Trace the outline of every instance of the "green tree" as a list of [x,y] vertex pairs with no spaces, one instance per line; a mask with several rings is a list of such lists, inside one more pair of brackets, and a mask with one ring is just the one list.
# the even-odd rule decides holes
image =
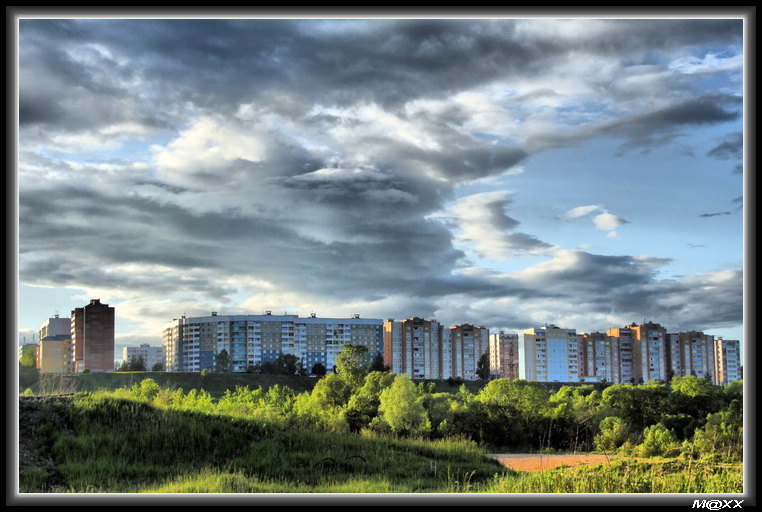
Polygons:
[[644,439],[642,444],[638,446],[639,454],[644,457],[657,456],[673,456],[679,454],[679,444],[677,438],[674,433],[661,423],[658,423],[649,427],[644,430]]
[[376,353],[371,362],[368,368],[368,373],[375,372],[389,372],[391,368],[385,364],[383,356],[381,353]]
[[417,435],[428,433],[431,429],[425,409],[422,403],[422,397],[419,397],[415,385],[406,374],[395,376],[394,380],[390,386],[382,391],[380,398],[379,411],[384,421],[391,429],[395,433],[399,435]]
[[370,372],[365,378],[363,385],[350,398],[344,414],[349,427],[351,431],[357,432],[364,428],[368,427],[374,418],[377,417],[380,403],[380,395],[382,391],[391,385],[395,377],[392,373],[380,371]]
[[160,372],[164,370],[164,367],[162,363],[160,362],[158,362],[154,364],[151,371],[156,372]]
[[300,361],[296,355],[285,353],[278,356],[274,362],[275,367],[275,371],[277,374],[288,375],[294,375],[298,373],[301,367]]
[[329,374],[317,382],[311,393],[311,402],[318,407],[329,408],[344,407],[351,397],[352,391],[345,379],[337,374]]
[[215,370],[218,372],[229,372],[231,365],[231,360],[229,355],[226,349],[222,349],[215,357]]
[[483,381],[488,381],[490,377],[490,357],[489,352],[486,352],[480,356],[477,364],[476,375]]
[[597,449],[601,451],[610,453],[614,452],[628,440],[630,435],[630,429],[626,422],[621,418],[615,416],[611,416],[603,419],[600,424],[600,430],[599,434],[595,436],[594,442]]
[[146,365],[145,360],[143,356],[131,357],[128,364],[128,371],[144,372],[148,370],[146,370]]
[[370,365],[368,348],[362,345],[344,344],[342,351],[336,359],[335,364],[336,372],[354,389],[360,388]]

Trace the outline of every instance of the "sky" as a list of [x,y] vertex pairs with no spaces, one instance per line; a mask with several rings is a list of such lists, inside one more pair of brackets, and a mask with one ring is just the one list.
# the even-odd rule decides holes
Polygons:
[[653,320],[673,332],[697,330],[731,339],[744,339],[744,19],[724,18],[445,17],[405,18],[359,16],[355,18],[22,18],[18,20],[18,343],[29,342],[46,319],[98,299],[116,308],[117,345],[160,344],[162,327],[182,315],[283,313],[342,318],[434,318],[448,325],[471,323],[513,333],[550,323],[584,333]]

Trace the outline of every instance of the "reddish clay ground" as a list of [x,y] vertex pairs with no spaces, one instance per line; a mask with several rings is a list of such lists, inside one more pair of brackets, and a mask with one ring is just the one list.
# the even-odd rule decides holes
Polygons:
[[491,456],[496,458],[505,466],[511,469],[519,471],[538,471],[555,468],[563,465],[571,467],[581,465],[591,465],[610,462],[614,459],[601,454],[495,454]]

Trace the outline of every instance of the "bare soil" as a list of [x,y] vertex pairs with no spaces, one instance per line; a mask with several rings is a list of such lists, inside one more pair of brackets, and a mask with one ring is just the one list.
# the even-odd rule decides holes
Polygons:
[[614,457],[601,454],[536,454],[492,454],[501,464],[510,469],[518,471],[540,471],[565,466],[572,467],[582,465],[592,465],[612,462]]

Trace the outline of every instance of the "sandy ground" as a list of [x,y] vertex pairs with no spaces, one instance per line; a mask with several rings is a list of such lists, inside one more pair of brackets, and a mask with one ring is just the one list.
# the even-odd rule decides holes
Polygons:
[[555,468],[563,465],[571,467],[581,465],[591,465],[611,462],[611,458],[601,454],[490,454],[505,466],[511,469],[519,471],[538,471]]

